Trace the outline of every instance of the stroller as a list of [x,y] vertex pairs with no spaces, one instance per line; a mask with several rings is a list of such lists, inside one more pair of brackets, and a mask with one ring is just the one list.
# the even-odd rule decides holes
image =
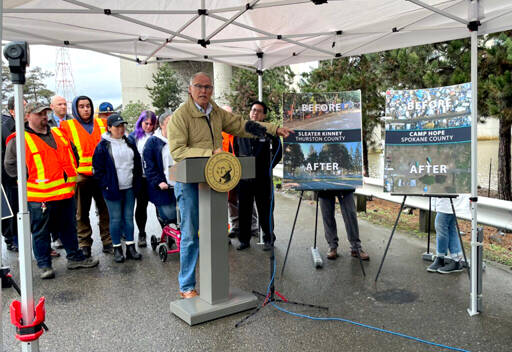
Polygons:
[[[155,235],[151,236],[150,240],[150,244],[154,252],[158,249],[159,258],[162,262],[166,262],[168,254],[179,253],[180,251],[181,233],[179,224],[180,222],[179,212],[177,207],[177,219],[176,223],[171,222],[167,223],[159,216],[158,217],[159,222],[162,226],[162,233],[159,240]],[[171,185],[170,190],[173,189]]]

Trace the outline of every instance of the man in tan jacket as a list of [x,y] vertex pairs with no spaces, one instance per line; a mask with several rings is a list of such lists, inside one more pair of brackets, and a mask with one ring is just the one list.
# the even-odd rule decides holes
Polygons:
[[[255,134],[265,133],[286,137],[294,131],[268,123],[258,123],[244,120],[241,116],[235,115],[220,108],[211,99],[213,87],[210,77],[206,73],[200,72],[193,75],[188,88],[189,98],[184,104],[177,109],[167,127],[167,132],[171,154],[174,161],[178,162],[186,158],[195,157],[207,157],[222,151],[222,132],[242,137],[255,137]],[[180,270],[179,276],[180,294],[182,298],[191,298],[197,295],[195,288],[195,269],[199,253],[198,229],[199,221],[198,184],[176,182],[175,193],[181,216],[181,227]]]

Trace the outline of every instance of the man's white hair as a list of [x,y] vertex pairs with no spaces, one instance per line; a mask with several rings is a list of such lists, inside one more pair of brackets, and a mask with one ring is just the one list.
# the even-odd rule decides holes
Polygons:
[[192,86],[193,84],[194,79],[199,76],[205,76],[209,78],[211,82],[213,82],[209,74],[204,72],[197,72],[190,78],[189,85]]

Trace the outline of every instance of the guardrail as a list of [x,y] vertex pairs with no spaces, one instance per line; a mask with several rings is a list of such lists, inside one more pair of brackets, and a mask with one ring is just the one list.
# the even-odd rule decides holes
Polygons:
[[[478,223],[512,231],[512,202],[486,197],[478,197]],[[357,189],[355,193],[362,196],[373,197],[400,204],[403,200],[403,196],[393,196],[389,193],[383,191],[383,180],[374,178],[365,178],[363,187]],[[428,211],[429,206],[428,197],[408,196],[405,204],[409,207],[420,209]],[[274,169],[273,173],[275,177],[282,178],[283,174],[282,164],[278,164]],[[457,215],[460,219],[471,220],[470,215]]]

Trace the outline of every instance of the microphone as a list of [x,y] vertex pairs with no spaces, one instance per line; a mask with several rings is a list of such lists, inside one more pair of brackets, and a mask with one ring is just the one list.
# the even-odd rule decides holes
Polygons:
[[263,126],[255,122],[251,121],[247,121],[245,125],[245,130],[249,133],[250,133],[257,137],[261,137],[265,138],[267,134],[267,129]]

